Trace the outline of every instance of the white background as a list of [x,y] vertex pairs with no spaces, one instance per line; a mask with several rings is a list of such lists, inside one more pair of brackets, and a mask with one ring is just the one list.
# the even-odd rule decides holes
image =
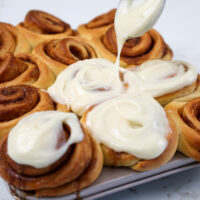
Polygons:
[[[166,7],[160,19],[155,27],[163,36],[166,41],[174,51],[174,59],[184,60],[192,63],[200,70],[200,0],[166,0]],[[67,22],[71,24],[74,29],[80,24],[88,21],[97,15],[107,11],[112,8],[117,6],[119,0],[41,0],[0,0],[0,21],[16,24],[22,21],[27,11],[31,9],[38,9],[47,11],[57,16]],[[134,199],[139,200],[165,200],[169,199],[174,200],[196,200],[200,199],[200,192],[199,188],[200,182],[200,167],[192,170],[175,175],[137,187],[130,191],[129,190],[103,198],[101,200],[117,200],[121,199],[126,200],[130,200]],[[12,199],[5,189],[1,180],[0,181],[0,200],[8,200]]]

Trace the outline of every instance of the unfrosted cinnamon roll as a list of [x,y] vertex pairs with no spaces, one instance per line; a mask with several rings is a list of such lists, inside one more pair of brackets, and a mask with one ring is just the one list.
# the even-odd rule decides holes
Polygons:
[[2,58],[8,53],[12,53],[14,54],[24,52],[29,52],[31,51],[31,47],[30,46],[22,34],[13,26],[9,24],[0,22],[0,58]]
[[46,89],[55,82],[55,78],[53,74],[47,66],[40,60],[33,55],[29,53],[25,53],[17,54],[17,57],[10,53],[8,53],[2,58],[0,58],[0,87],[2,87],[14,85],[25,84],[34,86],[38,88]]
[[120,167],[119,166],[129,167],[137,171],[145,171],[157,168],[166,163],[172,158],[176,151],[178,139],[176,132],[173,132],[174,126],[173,122],[169,122],[163,108],[151,97],[141,93],[129,94],[125,94],[99,104],[89,109],[84,114],[81,121],[86,130],[101,144],[104,156],[104,165]]
[[191,158],[200,162],[200,137],[199,133],[200,129],[200,123],[199,119],[200,113],[200,93],[199,93],[197,98],[192,99],[188,98],[190,100],[188,101],[175,101],[167,105],[165,109],[168,114],[170,120],[175,124],[174,129],[175,127],[174,132],[179,135],[179,139],[178,150],[187,156]]
[[21,120],[4,139],[0,144],[0,176],[12,186],[19,190],[34,192],[35,196],[39,197],[44,196],[59,196],[79,191],[94,182],[102,170],[103,158],[101,149],[99,145],[81,126],[79,120],[75,114],[71,113],[66,113],[54,111],[47,111],[32,114]]
[[49,68],[53,71],[56,76],[68,66],[80,60],[82,60],[94,58],[98,57],[98,56],[93,46],[91,46],[87,40],[77,37],[69,36],[62,39],[57,39],[49,41],[45,41],[37,45],[33,50],[33,54],[40,58],[44,63],[46,63]]
[[4,87],[0,88],[0,138],[2,138],[4,134],[10,131],[12,127],[16,125],[19,120],[28,115],[35,112],[47,110],[54,110],[54,107],[53,102],[47,93],[41,90],[31,86],[25,85],[16,85],[18,86],[14,86]]
[[119,95],[127,90],[128,85],[124,81],[123,71],[119,68],[115,66],[112,62],[102,59],[91,59],[89,60],[79,61],[71,65],[67,68],[61,73],[60,73],[55,82],[48,90],[49,93],[55,102],[69,106],[72,111],[80,116],[86,111],[89,107],[101,102]]
[[113,9],[108,12],[99,16],[96,17],[92,20],[86,24],[80,25],[77,30],[78,34],[82,37],[88,39],[92,39],[93,37],[97,37],[99,36],[104,32],[114,23],[114,19],[116,11],[116,9]]
[[[146,62],[140,66],[137,67],[129,68],[128,71],[133,73],[128,73],[126,77],[128,83],[136,86],[141,90],[152,96],[158,100],[160,104],[164,106],[174,100],[178,98],[187,96],[187,95],[191,94],[197,89],[198,85],[198,74],[196,68],[192,64],[182,61],[172,61],[155,60]],[[129,89],[135,89],[134,87]]]
[[[130,39],[126,41],[122,50],[120,59],[120,66],[126,67],[132,65],[132,66],[136,66],[141,64],[149,60],[157,59],[170,60],[172,59],[173,54],[171,50],[165,42],[161,35],[156,31],[156,30],[152,29],[151,30],[147,32],[142,36],[138,38],[136,38]],[[113,62],[117,61],[116,60],[117,54],[117,46],[115,30],[114,31],[114,26],[113,24],[110,28],[97,37],[96,36],[92,38],[92,42],[96,48],[97,52],[104,58],[110,60]]]
[[37,10],[32,10],[27,13],[24,22],[20,23],[17,27],[21,33],[25,36],[27,40],[30,44],[33,47],[39,43],[45,40],[48,40],[56,38],[56,39],[63,38],[69,35],[73,35],[73,31],[70,26],[70,25],[61,20],[54,16],[45,12]]

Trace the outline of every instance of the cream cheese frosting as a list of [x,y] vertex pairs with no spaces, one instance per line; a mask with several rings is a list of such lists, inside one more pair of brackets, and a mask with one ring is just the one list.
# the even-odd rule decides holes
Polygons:
[[129,87],[130,91],[134,92],[136,88],[141,90],[154,97],[157,97],[177,91],[193,83],[197,80],[198,73],[196,69],[193,65],[183,61],[169,61],[157,60],[154,60],[143,63],[142,65],[135,68],[130,69],[128,70],[134,73],[128,73],[124,76],[126,80],[133,87]]
[[134,38],[142,36],[143,34],[153,27],[153,26],[159,18],[163,10],[165,4],[165,0],[121,0],[118,7],[115,17],[115,19],[114,24],[116,33],[118,50],[118,56],[117,58],[116,65],[119,65],[120,54],[123,46],[125,42],[128,38]]
[[[8,146],[7,148],[8,154],[12,160],[14,160],[16,163],[31,166],[37,168],[43,168],[48,166],[52,164],[64,155],[67,150],[71,144],[77,143],[83,140],[84,136],[80,125],[79,120],[75,114],[71,113],[67,113],[56,111],[47,111],[43,112],[38,112],[30,115],[24,118],[13,128],[9,134],[8,139]],[[70,136],[66,142],[61,147],[57,148],[57,146],[60,134],[63,130],[63,123],[67,124],[70,129]]]
[[163,108],[159,104],[159,103],[149,96],[140,92],[141,93],[129,94],[125,94],[107,101],[96,106],[86,115],[86,125],[94,137],[98,142],[103,144],[117,152],[125,152],[135,156],[141,159],[153,159],[157,157],[163,153],[167,146],[168,142],[166,138],[170,131],[169,123]]
[[66,104],[70,106],[71,110],[80,116],[91,106],[104,101],[120,94],[125,91],[124,83],[120,78],[118,68],[111,62],[104,59],[91,59],[89,60],[79,61],[71,65],[67,68],[58,76],[56,81],[48,90],[48,92],[53,99],[55,101],[62,104]]

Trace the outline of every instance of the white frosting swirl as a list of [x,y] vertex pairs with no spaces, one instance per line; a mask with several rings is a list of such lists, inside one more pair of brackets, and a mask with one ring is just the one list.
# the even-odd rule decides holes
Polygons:
[[[79,120],[75,114],[71,113],[67,113],[55,111],[46,111],[32,114],[22,119],[11,131],[8,137],[8,146],[7,148],[8,154],[16,163],[20,164],[27,165],[37,168],[41,168],[46,167],[52,164],[64,155],[70,145],[82,141],[84,136],[80,125]],[[63,123],[67,124],[70,128],[70,136],[66,142],[61,147],[57,148],[58,141],[60,134],[63,130]]]
[[73,112],[81,116],[86,109],[90,106],[101,102],[111,98],[118,95],[124,91],[124,85],[119,76],[119,71],[117,67],[111,62],[104,59],[91,59],[77,62],[71,65],[67,68],[58,76],[56,81],[48,90],[49,93],[54,100],[55,101],[62,104],[68,104]]
[[139,158],[144,159],[153,159],[157,157],[162,154],[166,147],[168,143],[166,137],[170,130],[169,123],[163,108],[151,97],[144,94],[138,93],[133,94],[125,94],[107,101],[96,106],[87,114],[86,119],[86,126],[88,127],[92,134],[99,142],[104,144],[108,147],[118,152],[125,152],[133,155]]
[[133,91],[135,88],[139,88],[141,90],[154,97],[157,97],[177,91],[195,82],[197,78],[198,74],[196,68],[192,65],[186,62],[180,61],[169,61],[157,60],[154,60],[143,63],[142,65],[135,68],[130,69],[128,70],[134,72],[132,73],[128,73],[125,75],[125,79],[132,87],[128,88]]

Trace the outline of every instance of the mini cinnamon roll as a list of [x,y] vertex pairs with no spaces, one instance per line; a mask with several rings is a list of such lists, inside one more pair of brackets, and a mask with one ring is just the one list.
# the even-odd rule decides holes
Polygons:
[[24,21],[17,26],[18,30],[25,36],[27,40],[30,44],[33,47],[39,43],[45,40],[48,40],[56,38],[59,39],[59,38],[63,38],[69,35],[73,35],[73,31],[68,23],[66,23],[63,21],[54,16],[43,11],[36,10],[32,10],[27,13],[27,14]]
[[104,156],[104,165],[119,167],[120,166],[129,167],[134,170],[139,171],[145,171],[154,169],[166,163],[172,158],[176,151],[178,142],[178,138],[176,132],[173,132],[174,126],[173,122],[169,122],[163,108],[151,97],[141,93],[127,94],[121,95],[115,98],[111,99],[92,107],[85,112],[81,120],[81,122],[85,128],[101,145]]
[[197,89],[198,85],[198,75],[197,71],[195,67],[189,63],[182,61],[174,61],[152,60],[154,61],[149,61],[135,68],[129,68],[128,71],[132,71],[126,76],[128,84],[136,85],[140,90],[144,91],[158,100],[160,104],[164,106],[174,100],[178,98],[186,96],[193,93]]
[[12,186],[18,190],[34,193],[36,197],[59,196],[79,191],[94,182],[102,170],[103,158],[101,149],[99,145],[81,126],[78,117],[74,114],[55,111],[46,111],[32,114],[22,119],[0,143],[0,176]]
[[[171,60],[173,55],[172,51],[169,47],[165,42],[161,35],[156,31],[156,30],[152,29],[151,30],[145,33],[145,34],[138,38],[128,39],[125,43],[121,53],[120,62],[120,66],[124,67],[131,66],[129,65],[134,66],[140,65],[145,62],[149,60],[159,59],[166,60]],[[114,62],[116,61],[118,51],[117,50],[117,45],[116,36],[114,28],[114,24],[112,26],[100,35],[98,37],[94,36],[92,39],[92,42],[101,56],[102,57],[111,61]]]
[[78,34],[82,37],[88,39],[92,39],[93,37],[97,37],[99,36],[104,32],[114,23],[114,19],[116,11],[116,9],[113,9],[108,12],[99,16],[96,17],[92,20],[86,24],[80,25],[77,30]]
[[31,47],[30,46],[24,37],[15,27],[11,25],[6,23],[0,22],[0,58],[3,58],[7,53],[11,53],[15,54],[25,52],[29,52],[31,51]]
[[80,60],[90,59],[93,58],[97,58],[98,56],[94,48],[90,45],[88,41],[84,39],[77,37],[69,36],[62,39],[57,39],[49,41],[46,41],[39,44],[33,49],[33,54],[40,58],[44,63],[46,63],[49,68],[53,71],[56,76],[68,66]]
[[12,53],[8,53],[3,57],[5,58],[0,58],[0,87],[4,87],[7,86],[24,84],[31,85],[37,87],[37,88],[46,89],[54,83],[55,79],[54,75],[53,74],[49,68],[40,60],[33,55],[29,53],[25,53],[17,54],[15,57]]

